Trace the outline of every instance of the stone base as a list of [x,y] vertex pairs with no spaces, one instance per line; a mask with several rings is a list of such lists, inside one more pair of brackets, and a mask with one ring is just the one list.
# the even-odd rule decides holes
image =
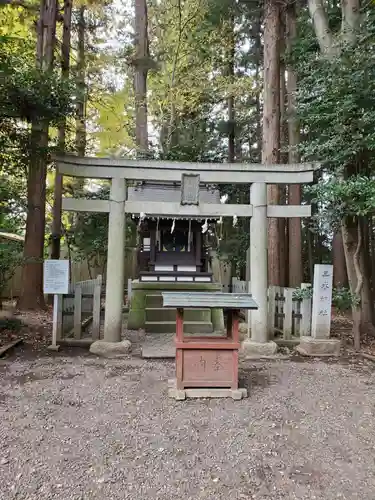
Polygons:
[[52,344],[48,346],[47,349],[51,351],[58,351],[60,347],[60,345],[56,345]]
[[258,358],[263,357],[270,356],[274,355],[277,351],[277,344],[272,341],[264,342],[266,343],[257,342],[250,340],[245,340],[241,345],[241,353],[247,358]]
[[337,339],[318,339],[310,337],[301,337],[299,347],[298,345],[296,349],[299,354],[306,356],[320,356],[318,357],[338,356],[340,355],[341,341]]
[[223,388],[194,388],[178,390],[176,386],[176,380],[174,379],[168,381],[168,396],[176,400],[184,400],[187,398],[231,398],[234,400],[240,400],[247,397],[247,390],[242,388],[236,390]]
[[127,356],[131,350],[131,342],[128,340],[124,340],[120,342],[107,342],[102,340],[98,340],[91,344],[90,349],[90,353],[94,354],[108,358],[115,358],[120,357]]

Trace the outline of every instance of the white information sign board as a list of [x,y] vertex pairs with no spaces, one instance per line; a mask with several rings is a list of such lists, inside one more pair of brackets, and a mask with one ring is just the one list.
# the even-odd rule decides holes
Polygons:
[[324,339],[329,338],[330,334],[331,318],[332,287],[333,273],[333,265],[314,265],[314,272],[313,295],[312,315],[311,336],[317,339]]
[[44,260],[44,294],[67,294],[69,291],[69,260],[54,260]]

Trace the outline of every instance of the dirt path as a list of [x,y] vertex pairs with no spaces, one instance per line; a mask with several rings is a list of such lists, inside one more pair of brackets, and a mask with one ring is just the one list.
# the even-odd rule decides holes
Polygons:
[[161,500],[230,499],[328,499],[373,500],[375,496],[375,372],[373,363],[360,361],[334,363],[283,361],[250,363],[242,369],[241,376],[250,393],[249,399],[235,402],[231,400],[208,400],[176,402],[167,398],[167,380],[173,373],[173,362],[153,362],[134,358],[107,361],[85,354],[73,356],[66,352],[42,356],[26,352],[0,362],[0,496],[1,500],[20,499],[40,500],[101,499]]

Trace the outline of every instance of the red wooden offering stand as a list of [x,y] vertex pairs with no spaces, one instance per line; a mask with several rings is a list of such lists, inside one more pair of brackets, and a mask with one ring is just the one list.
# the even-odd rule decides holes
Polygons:
[[200,337],[185,336],[183,330],[183,323],[184,309],[178,307],[176,321],[176,371],[177,389],[181,389],[197,387],[201,388],[206,387],[214,387],[238,389],[238,353],[240,348],[238,326],[238,310],[228,310],[227,331],[226,337],[198,336]]
[[[238,361],[240,344],[239,339],[239,308],[256,309],[257,307],[250,295],[244,294],[239,295],[215,293],[196,293],[171,292],[163,294],[163,305],[170,308],[174,305],[177,309],[176,324],[176,380],[169,394],[177,399],[183,399],[187,397],[232,397],[239,400],[244,396],[246,391],[238,389]],[[227,309],[227,322],[226,335],[220,336],[191,336],[184,334],[184,307],[199,307],[211,308],[210,309],[221,307]]]

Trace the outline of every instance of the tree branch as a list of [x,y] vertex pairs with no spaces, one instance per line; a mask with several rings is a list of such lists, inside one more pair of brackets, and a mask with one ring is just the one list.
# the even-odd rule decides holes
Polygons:
[[319,45],[322,54],[330,58],[336,55],[336,51],[334,41],[334,37],[329,27],[328,21],[328,17],[322,0],[308,0],[308,5],[311,19],[313,20],[314,29]]
[[342,19],[341,30],[341,35],[344,41],[354,46],[356,39],[357,33],[359,29],[360,25],[360,0],[341,0]]

